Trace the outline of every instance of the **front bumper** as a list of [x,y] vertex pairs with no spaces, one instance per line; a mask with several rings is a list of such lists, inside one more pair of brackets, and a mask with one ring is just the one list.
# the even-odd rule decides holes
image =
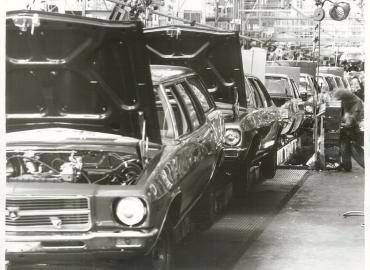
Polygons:
[[131,253],[140,252],[144,252],[151,247],[155,240],[159,230],[154,228],[147,230],[114,231],[79,233],[47,234],[13,233],[7,233],[5,246],[7,259],[13,259],[19,257],[23,257],[27,255],[47,254],[70,253],[79,254],[112,252],[119,251],[121,254],[126,252]]
[[230,161],[238,161],[244,158],[247,152],[247,150],[246,148],[234,147],[225,147],[224,150],[224,158],[225,162]]

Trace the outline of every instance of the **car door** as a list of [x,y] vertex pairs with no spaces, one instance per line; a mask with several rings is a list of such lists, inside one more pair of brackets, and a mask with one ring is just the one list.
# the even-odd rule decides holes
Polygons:
[[273,147],[277,141],[279,134],[280,130],[279,117],[279,113],[277,109],[273,103],[265,87],[262,83],[258,78],[254,78],[255,83],[263,104],[263,120],[266,127],[266,133],[264,137],[261,141],[261,145],[263,149],[267,149]]
[[185,211],[195,203],[197,198],[199,198],[209,183],[211,173],[214,168],[214,163],[216,159],[216,142],[214,139],[214,132],[212,126],[206,117],[199,103],[191,93],[185,80],[175,83],[177,97],[180,99],[181,105],[185,113],[192,131],[179,137],[180,143],[186,147],[186,152],[187,158],[192,159],[192,170],[187,174],[186,179],[182,181],[181,188],[184,191],[182,199],[182,211]]
[[247,82],[250,88],[253,98],[254,99],[256,108],[255,109],[252,113],[254,117],[255,122],[258,129],[259,136],[262,142],[267,134],[269,129],[269,125],[268,120],[266,120],[267,115],[265,111],[265,106],[264,101],[266,102],[267,101],[262,99],[258,86],[254,78],[252,77],[247,77]]
[[293,102],[294,111],[295,115],[295,122],[293,127],[290,133],[294,133],[295,132],[299,129],[302,124],[304,120],[304,118],[305,110],[304,112],[305,103],[299,96],[298,88],[295,83],[293,79],[290,79],[290,82],[294,97]]
[[211,152],[217,151],[221,150],[224,134],[225,127],[224,124],[224,119],[221,111],[217,110],[216,105],[213,100],[211,96],[208,92],[207,89],[201,79],[197,76],[193,76],[186,78],[186,82],[191,92],[194,96],[196,100],[199,104],[203,112],[206,116],[206,119],[209,123],[212,129],[213,137],[217,144],[217,149],[210,149]]

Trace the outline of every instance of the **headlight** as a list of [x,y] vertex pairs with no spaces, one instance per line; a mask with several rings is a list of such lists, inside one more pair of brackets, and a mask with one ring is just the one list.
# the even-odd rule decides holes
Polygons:
[[305,107],[305,111],[308,113],[312,113],[313,111],[312,106],[310,105],[306,105]]
[[225,143],[228,145],[233,146],[237,145],[240,141],[241,139],[241,135],[239,130],[233,129],[227,129],[225,133]]
[[147,213],[147,211],[146,207],[144,203],[141,199],[134,197],[126,197],[128,198],[124,198],[119,201],[116,207],[116,215],[119,220],[120,221],[125,224],[131,226],[136,225],[143,221]]

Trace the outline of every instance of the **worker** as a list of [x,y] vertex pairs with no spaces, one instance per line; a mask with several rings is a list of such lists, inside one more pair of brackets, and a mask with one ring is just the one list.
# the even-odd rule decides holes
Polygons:
[[[343,112],[340,137],[342,160],[342,166],[345,171],[351,171],[352,167],[351,156],[352,156],[351,145],[352,144],[359,146],[363,146],[363,138],[364,110],[364,106],[362,100],[353,93],[346,89],[342,88],[340,89],[336,89],[333,94],[333,100],[340,100],[342,104]],[[363,166],[363,156],[353,156],[360,165]]]

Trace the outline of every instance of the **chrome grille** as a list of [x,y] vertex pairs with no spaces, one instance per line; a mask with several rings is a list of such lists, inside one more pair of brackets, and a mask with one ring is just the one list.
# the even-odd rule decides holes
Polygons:
[[[6,217],[6,224],[12,226],[43,226],[48,225],[52,226],[53,225],[49,216],[21,216],[16,220],[12,220],[8,217]],[[55,215],[52,217],[56,217],[60,219],[64,225],[79,224],[84,224],[88,223],[89,219],[89,218],[88,214],[85,214],[81,215]]]
[[85,198],[79,198],[77,199],[36,199],[38,200],[32,199],[6,199],[6,207],[19,207],[25,210],[37,210],[70,209],[88,209],[88,200]]
[[62,197],[34,197],[30,196],[20,197],[11,197],[7,196],[6,203],[6,230],[9,231],[87,231],[91,226],[91,216],[88,198],[80,196]]

